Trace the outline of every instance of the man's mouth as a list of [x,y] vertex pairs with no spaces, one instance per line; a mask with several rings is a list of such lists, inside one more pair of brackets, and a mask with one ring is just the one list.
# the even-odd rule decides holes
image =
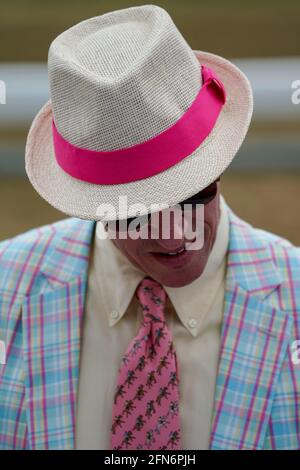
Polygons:
[[173,251],[155,251],[149,253],[155,255],[168,256],[176,256],[186,251],[186,247],[184,243],[184,246],[182,246]]
[[165,252],[151,252],[150,254],[153,259],[153,260],[171,268],[171,267],[175,268],[179,268],[184,266],[190,259],[193,253],[191,250],[187,250],[183,247],[175,251]]
[[161,253],[157,253],[159,254],[169,256],[175,256],[185,251],[185,250],[184,246],[183,248],[177,251],[173,252]]

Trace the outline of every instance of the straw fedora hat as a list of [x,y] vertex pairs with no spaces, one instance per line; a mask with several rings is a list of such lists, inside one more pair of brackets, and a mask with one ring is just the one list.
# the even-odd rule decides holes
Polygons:
[[[151,212],[154,204],[174,205],[197,193],[216,179],[231,163],[245,137],[251,120],[253,103],[251,87],[245,75],[229,61],[212,53],[192,50],[166,11],[161,7],[150,4],[113,11],[78,23],[55,38],[49,47],[48,66],[51,99],[45,103],[32,122],[27,139],[25,153],[26,172],[33,186],[40,195],[53,206],[68,215],[91,220],[112,220],[136,216],[136,205],[143,204],[141,215]],[[126,197],[127,209],[120,209],[120,196]],[[98,207],[104,204],[107,208],[104,216],[99,214]]]

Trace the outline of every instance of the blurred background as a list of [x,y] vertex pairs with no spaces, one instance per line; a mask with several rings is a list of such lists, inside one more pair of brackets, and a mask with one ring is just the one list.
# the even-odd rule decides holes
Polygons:
[[221,55],[234,62],[247,74],[254,90],[254,115],[248,135],[233,163],[222,178],[222,192],[227,202],[238,216],[242,217],[253,225],[278,234],[300,246],[300,104],[292,103],[293,85],[300,87],[300,0],[271,1],[247,0],[178,0],[154,2],[79,0],[2,0],[0,12],[0,234],[0,240],[6,239],[31,228],[67,217],[50,206],[35,192],[25,174],[24,159],[24,149],[27,131],[33,118],[49,96],[47,76],[47,55],[50,42],[61,32],[81,20],[113,10],[148,3],[154,3],[166,9],[183,35],[194,50],[203,50]]

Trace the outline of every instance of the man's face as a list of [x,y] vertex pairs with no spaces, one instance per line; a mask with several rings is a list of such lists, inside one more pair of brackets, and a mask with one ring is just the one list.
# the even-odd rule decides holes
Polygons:
[[[201,249],[190,249],[181,251],[184,247],[186,242],[191,242],[191,239],[187,239],[181,224],[176,224],[175,218],[171,218],[170,237],[167,239],[163,238],[161,227],[162,224],[161,213],[156,218],[158,224],[156,228],[158,235],[156,239],[151,238],[145,239],[142,238],[134,239],[128,236],[125,240],[118,237],[118,229],[116,239],[111,240],[132,263],[134,265],[161,284],[172,287],[180,287],[190,283],[201,275],[205,267],[214,243],[219,220],[220,210],[219,204],[220,198],[220,179],[193,197],[201,201],[203,196],[205,196],[204,214],[203,243]],[[194,223],[194,218],[196,213],[196,209],[192,209],[193,230],[195,230]],[[170,253],[175,253],[178,251],[182,252],[175,255]],[[148,225],[152,225],[152,217]]]

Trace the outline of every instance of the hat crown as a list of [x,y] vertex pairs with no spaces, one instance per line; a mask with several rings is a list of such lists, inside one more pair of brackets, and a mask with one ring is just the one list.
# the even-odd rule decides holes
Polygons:
[[144,5],[115,11],[83,21],[60,34],[51,44],[48,57],[48,66],[52,107],[56,127],[63,137],[74,145],[92,150],[109,151],[129,147],[147,141],[172,126],[188,109],[199,92],[202,82],[198,59],[177,28],[169,14],[161,7],[154,5]]

